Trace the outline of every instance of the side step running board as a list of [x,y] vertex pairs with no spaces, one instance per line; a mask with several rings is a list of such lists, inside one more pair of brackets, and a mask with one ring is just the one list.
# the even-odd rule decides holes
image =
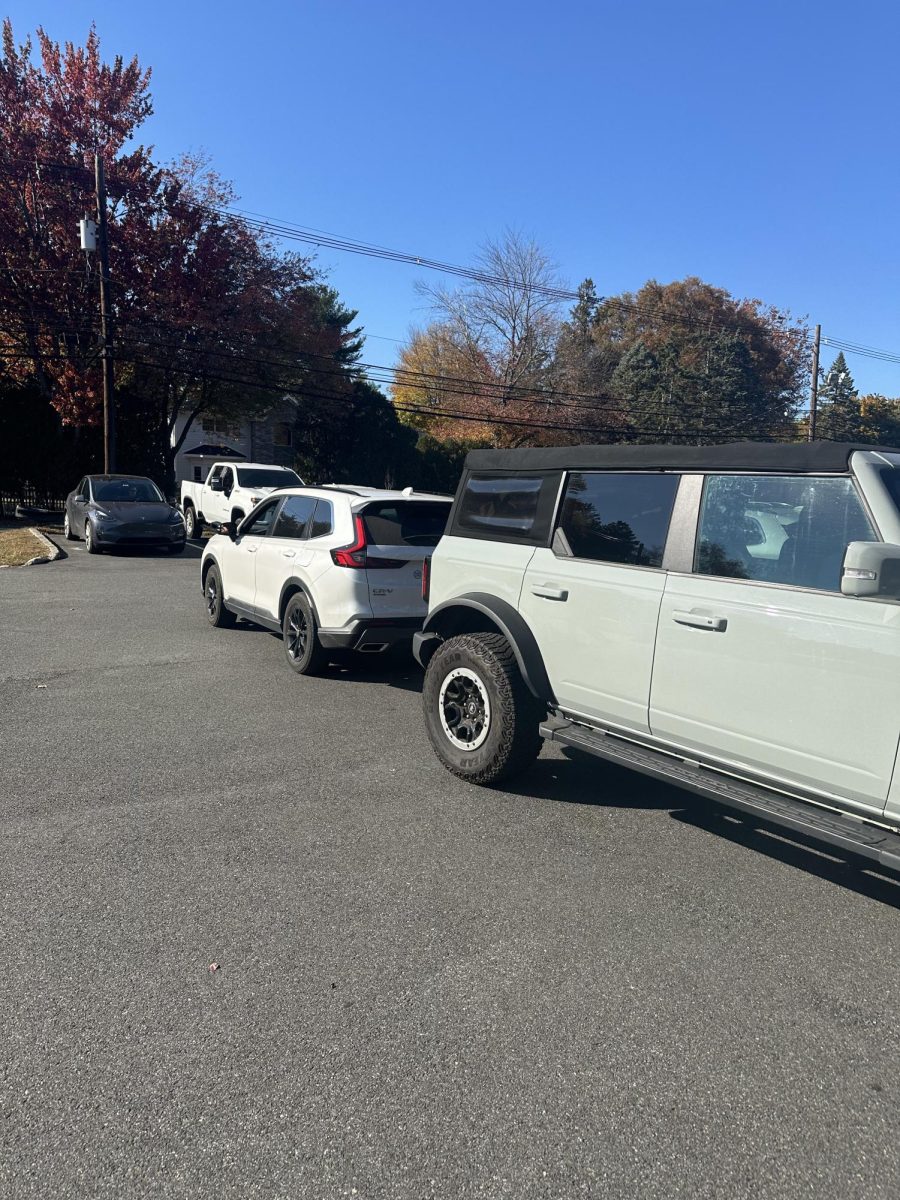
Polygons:
[[900,835],[858,818],[783,795],[664,753],[652,750],[618,737],[559,718],[552,718],[541,724],[540,732],[545,739],[575,748],[698,794],[771,823],[779,825],[850,853],[871,859],[890,869],[900,871]]

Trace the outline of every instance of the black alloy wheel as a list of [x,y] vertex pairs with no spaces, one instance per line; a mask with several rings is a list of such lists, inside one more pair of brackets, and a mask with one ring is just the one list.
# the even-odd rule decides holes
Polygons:
[[204,588],[204,596],[208,621],[211,626],[219,628],[229,628],[234,626],[236,619],[233,613],[224,606],[221,577],[218,567],[214,565],[209,568],[207,573]]
[[302,592],[297,592],[289,601],[285,611],[282,625],[285,654],[289,666],[299,674],[312,675],[319,673],[327,664],[327,656],[318,639],[316,620],[310,602]]

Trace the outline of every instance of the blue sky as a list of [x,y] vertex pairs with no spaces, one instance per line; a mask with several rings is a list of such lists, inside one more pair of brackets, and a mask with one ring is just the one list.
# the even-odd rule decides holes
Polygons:
[[[823,325],[823,334],[900,352],[897,53],[900,6],[864,0],[852,6],[791,0],[594,1],[458,0],[442,4],[405,0],[278,3],[153,3],[5,0],[19,40],[39,22],[53,38],[81,41],[95,19],[105,54],[137,55],[153,69],[154,113],[143,136],[163,158],[202,148],[240,193],[242,207],[303,225],[452,262],[467,263],[480,243],[510,227],[531,235],[553,256],[569,285],[590,274],[602,295],[695,274],[740,296],[756,296]],[[368,330],[367,360],[391,363],[410,325],[427,321],[413,268],[324,251],[318,260]],[[900,396],[900,366],[854,356],[848,359],[859,388]]]

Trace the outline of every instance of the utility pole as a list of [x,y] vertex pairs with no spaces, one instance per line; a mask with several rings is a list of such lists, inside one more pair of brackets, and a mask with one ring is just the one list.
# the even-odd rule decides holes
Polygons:
[[113,359],[113,334],[110,298],[109,255],[107,217],[107,202],[104,163],[99,152],[95,157],[95,172],[100,268],[100,288],[102,355],[104,448],[104,473],[113,473],[116,468],[116,434]]
[[813,351],[812,374],[810,402],[810,412],[808,428],[808,441],[813,442],[816,437],[816,430],[819,360],[821,327],[818,323],[815,328]]

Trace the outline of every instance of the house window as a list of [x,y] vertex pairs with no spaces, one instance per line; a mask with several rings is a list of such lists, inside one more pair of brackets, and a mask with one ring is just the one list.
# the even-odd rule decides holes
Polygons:
[[231,440],[238,440],[241,434],[240,423],[228,420],[222,417],[208,416],[203,419],[203,429],[207,434]]
[[291,447],[292,443],[292,430],[289,422],[277,422],[273,424],[273,444],[277,447]]
[[203,482],[202,467],[198,463],[193,466],[193,478],[195,482]]

